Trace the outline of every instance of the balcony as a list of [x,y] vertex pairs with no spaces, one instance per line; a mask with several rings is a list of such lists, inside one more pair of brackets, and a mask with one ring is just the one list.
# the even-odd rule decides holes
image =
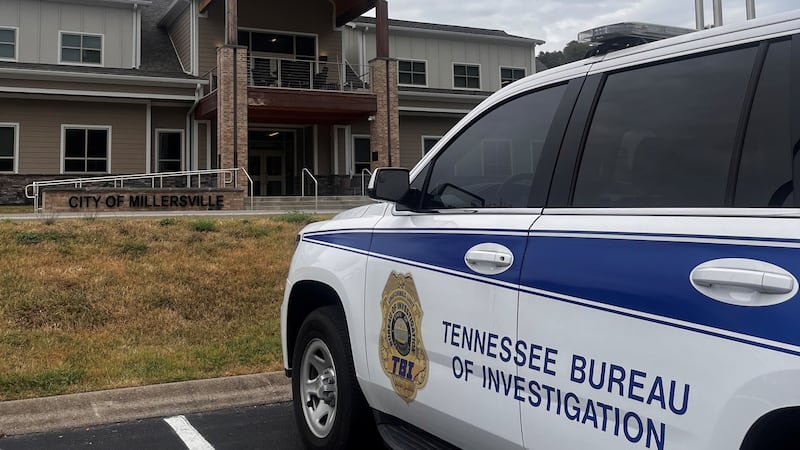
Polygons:
[[341,63],[293,59],[257,57],[253,56],[248,59],[248,85],[254,87],[270,87],[350,92],[369,92],[369,66],[363,66]]
[[[306,124],[310,123],[329,124],[349,123],[356,120],[365,119],[377,110],[376,96],[371,91],[369,66],[334,62],[249,56],[247,61],[248,113],[250,121],[257,122]],[[215,118],[217,107],[217,79],[216,68],[206,74],[210,81],[195,113],[197,119],[206,120]]]

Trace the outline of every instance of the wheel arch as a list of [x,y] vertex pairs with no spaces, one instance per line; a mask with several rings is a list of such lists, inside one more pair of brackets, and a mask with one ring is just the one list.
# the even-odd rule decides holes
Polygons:
[[794,406],[774,410],[762,416],[749,428],[741,445],[739,450],[755,450],[768,448],[773,450],[794,449],[800,442],[800,429],[797,425],[800,421],[800,406]]
[[[289,298],[286,320],[286,336],[287,352],[290,356],[293,354],[298,332],[305,318],[312,312],[320,307],[329,306],[337,307],[341,313],[343,319],[347,325],[347,316],[344,310],[340,296],[332,287],[327,284],[318,281],[308,280],[297,282],[292,288]],[[289,365],[292,358],[288,357]],[[288,370],[293,369],[290,366]]]

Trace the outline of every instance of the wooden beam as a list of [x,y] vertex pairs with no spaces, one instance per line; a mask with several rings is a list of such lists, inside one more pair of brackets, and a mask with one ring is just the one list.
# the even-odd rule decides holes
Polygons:
[[238,45],[238,0],[226,0],[226,45]]
[[212,4],[214,0],[201,0],[199,4],[199,11],[201,14],[206,12],[206,11],[211,4]]
[[376,58],[389,58],[389,53],[388,21],[388,4],[387,0],[376,0]]

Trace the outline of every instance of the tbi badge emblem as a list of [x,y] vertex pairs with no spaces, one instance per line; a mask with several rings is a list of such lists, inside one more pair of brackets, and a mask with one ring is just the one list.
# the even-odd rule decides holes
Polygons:
[[390,379],[395,392],[408,403],[414,400],[417,390],[425,386],[427,379],[428,360],[421,336],[422,311],[414,282],[410,274],[402,275],[392,272],[383,291],[381,305],[383,315],[379,351],[383,369]]

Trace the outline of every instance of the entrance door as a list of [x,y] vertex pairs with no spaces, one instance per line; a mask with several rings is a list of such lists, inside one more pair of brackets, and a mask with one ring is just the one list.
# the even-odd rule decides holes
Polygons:
[[266,130],[250,130],[248,137],[249,152],[248,163],[248,171],[254,183],[253,196],[278,196],[291,194],[292,172],[294,168],[293,155],[295,151],[296,134],[294,130],[281,130],[270,129]]
[[285,155],[283,151],[277,150],[255,150],[251,149],[249,157],[249,171],[250,175],[253,180],[254,189],[253,196],[277,196],[286,194],[286,182]]

